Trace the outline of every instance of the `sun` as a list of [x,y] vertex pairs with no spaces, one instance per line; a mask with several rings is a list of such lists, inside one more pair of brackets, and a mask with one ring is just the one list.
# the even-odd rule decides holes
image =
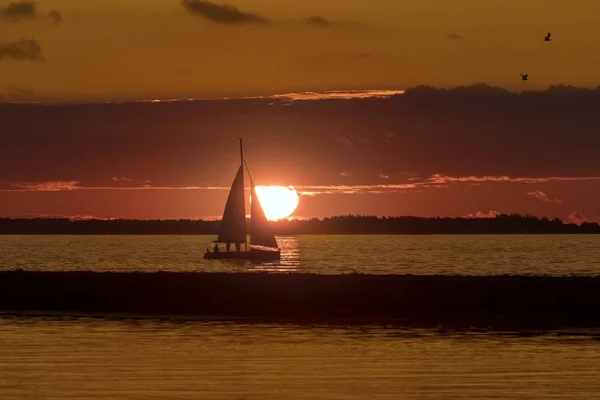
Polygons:
[[268,220],[277,220],[287,217],[294,212],[299,202],[299,197],[296,191],[293,187],[277,186],[256,186],[255,189],[263,209]]

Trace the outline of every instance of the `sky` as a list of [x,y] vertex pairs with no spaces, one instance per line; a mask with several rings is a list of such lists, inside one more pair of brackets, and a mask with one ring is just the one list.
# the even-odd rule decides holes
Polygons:
[[[39,0],[23,7],[20,2],[0,0],[0,90],[6,98],[28,98],[49,101],[103,101],[148,98],[199,98],[264,94],[295,91],[337,89],[401,89],[422,84],[443,87],[482,82],[515,90],[526,88],[544,88],[553,83],[593,87],[598,85],[600,26],[597,22],[600,5],[596,0],[574,0],[567,3],[561,0],[491,0],[483,2],[479,0],[346,0],[341,8],[339,0],[236,0],[213,3],[201,0]],[[551,43],[540,41],[548,30],[554,35]],[[521,83],[519,73],[529,73],[530,81]]]
[[256,185],[293,185],[302,196],[294,217],[319,217],[349,214],[443,216],[484,216],[499,213],[518,213],[562,218],[567,221],[598,220],[600,216],[600,112],[600,90],[557,86],[546,90],[517,93],[481,84],[447,90],[430,87],[408,88],[403,94],[357,99],[304,99],[297,95],[235,100],[56,105],[10,104],[0,107],[1,134],[0,139],[0,209],[3,216],[51,215],[135,218],[217,218],[222,214],[227,194],[239,165],[238,137],[244,137],[245,157]]
[[[485,216],[514,212],[562,218],[566,221],[600,221],[600,128],[600,101],[599,2],[579,0],[482,1],[470,0],[345,1],[321,0],[244,0],[216,3],[199,0],[57,0],[14,2],[0,0],[0,103],[0,160],[0,216],[79,216],[137,218],[218,218],[222,213],[227,192],[238,166],[237,137],[246,139],[246,157],[257,184],[293,185],[302,196],[295,217],[319,217],[344,214],[449,216]],[[166,99],[222,99],[207,101],[170,101]],[[521,81],[520,73],[529,73],[529,81]],[[552,42],[541,40],[551,30]]]

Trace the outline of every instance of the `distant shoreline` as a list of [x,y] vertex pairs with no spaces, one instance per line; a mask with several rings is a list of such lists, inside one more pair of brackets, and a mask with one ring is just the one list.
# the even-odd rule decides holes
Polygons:
[[[407,216],[394,217],[354,216],[339,216],[321,219],[297,220],[285,220],[270,222],[275,235],[328,234],[376,234],[399,235],[470,234],[484,235],[495,234],[600,234],[600,225],[596,223],[584,222],[580,225],[564,222],[558,218],[552,219],[513,214],[509,215],[500,214],[494,218],[462,218],[440,217],[431,218]],[[96,219],[76,220],[65,218],[0,218],[0,235],[179,235],[209,235],[218,233],[220,221],[190,220],[181,219],[177,220]]]

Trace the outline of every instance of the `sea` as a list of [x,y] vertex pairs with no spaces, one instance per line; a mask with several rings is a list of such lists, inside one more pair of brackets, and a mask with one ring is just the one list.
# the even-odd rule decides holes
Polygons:
[[[600,399],[600,334],[596,331],[573,329],[544,332],[455,331],[440,329],[403,329],[385,326],[349,326],[269,324],[172,318],[154,319],[130,316],[54,315],[0,315],[0,400],[42,399],[229,399],[233,400],[310,399]],[[488,275],[506,274],[567,276],[574,275],[600,275],[600,235],[396,235],[307,235],[278,237],[283,256],[279,263],[256,263],[203,260],[203,254],[212,236],[26,236],[0,236],[0,270],[88,271],[185,271],[308,272],[320,274],[363,273],[367,274]]]

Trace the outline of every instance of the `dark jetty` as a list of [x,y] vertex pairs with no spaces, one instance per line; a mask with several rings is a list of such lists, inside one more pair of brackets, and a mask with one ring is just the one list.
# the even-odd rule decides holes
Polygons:
[[198,318],[254,318],[259,321],[339,324],[387,324],[409,327],[427,327],[501,329],[515,330],[532,329],[549,330],[565,328],[600,328],[600,277],[500,276],[428,276],[406,275],[331,275],[267,273],[166,273],[31,272],[19,270],[0,272],[0,310],[5,313],[31,312],[98,313],[137,315],[188,316]]

